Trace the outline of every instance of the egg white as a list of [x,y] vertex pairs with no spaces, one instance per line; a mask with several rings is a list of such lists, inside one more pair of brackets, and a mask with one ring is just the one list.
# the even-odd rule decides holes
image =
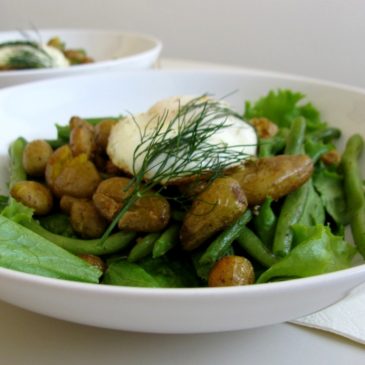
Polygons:
[[[145,137],[151,135],[155,132],[157,125],[161,126],[161,120],[163,124],[161,131],[164,135],[164,138],[171,138],[177,135],[179,123],[174,123],[171,129],[171,122],[176,116],[180,108],[195,99],[195,97],[189,96],[177,96],[162,100],[153,105],[147,112],[134,115],[130,115],[123,118],[113,127],[108,141],[107,152],[112,162],[122,170],[132,175],[136,172],[140,171],[146,154],[147,142],[145,142],[140,150],[142,152],[136,159],[135,152],[136,148],[141,145],[142,139],[142,133]],[[209,123],[222,123],[224,118],[225,128],[217,128],[217,131],[206,139],[205,143],[214,146],[229,146],[231,150],[239,151],[243,153],[248,157],[256,154],[257,146],[257,136],[254,128],[248,123],[237,117],[232,115],[223,117],[218,116],[209,121]],[[161,151],[161,154],[152,167],[145,173],[144,178],[150,180],[154,178],[159,165],[158,161],[166,161],[165,170],[176,163],[176,159],[182,158],[185,156],[178,156],[170,157]],[[197,153],[190,156],[192,161],[187,162],[179,173],[179,176],[170,178],[169,182],[176,181],[181,179],[199,166],[204,165],[204,161],[196,161]],[[188,113],[186,120],[192,120],[195,113],[200,113],[199,108]],[[205,169],[209,169],[208,161]],[[204,98],[201,102],[208,100],[208,98]]]

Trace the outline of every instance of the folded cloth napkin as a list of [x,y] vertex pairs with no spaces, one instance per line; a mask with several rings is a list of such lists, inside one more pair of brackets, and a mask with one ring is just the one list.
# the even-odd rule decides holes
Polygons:
[[294,320],[293,323],[330,332],[340,335],[360,343],[365,344],[365,284],[362,284],[350,292],[350,293],[347,297],[333,305],[313,314]]

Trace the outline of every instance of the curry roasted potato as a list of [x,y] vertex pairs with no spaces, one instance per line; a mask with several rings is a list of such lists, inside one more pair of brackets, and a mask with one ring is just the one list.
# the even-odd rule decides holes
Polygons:
[[74,201],[71,206],[70,213],[70,222],[73,228],[81,237],[91,239],[100,237],[106,229],[107,223],[105,219],[101,216],[91,201],[81,200],[80,199]]
[[55,151],[48,160],[45,173],[46,180],[48,185],[57,197],[61,197],[64,195],[69,195],[78,198],[87,198],[91,197],[101,180],[101,178],[94,164],[88,160],[86,154],[82,154],[76,157],[73,157],[70,146],[64,145]]
[[70,145],[73,156],[77,156],[81,154],[87,154],[88,159],[92,158],[96,149],[95,135],[94,131],[94,127],[82,119],[77,117],[73,117],[70,121],[70,126],[71,130],[70,135]]
[[255,160],[249,160],[242,166],[238,167],[228,175],[238,181],[247,198],[248,206],[260,205],[268,195],[274,200],[277,200],[282,197],[297,189],[311,177],[313,170],[313,164],[310,158],[305,155],[280,155],[276,156],[260,158]]
[[250,261],[245,258],[241,256],[235,256],[226,256],[217,261],[211,270],[209,274],[208,281],[208,286],[211,287],[235,286],[242,285],[249,285],[255,283],[255,276],[253,267]]
[[[163,197],[157,194],[150,192],[137,200],[124,215],[118,223],[118,228],[139,232],[156,232],[165,228],[170,219],[170,206],[167,200]],[[112,220],[122,207],[127,198],[131,195],[133,188],[130,184],[130,179],[123,177],[112,177],[101,182],[93,196],[93,201],[100,214],[108,220]]]
[[223,229],[236,220],[247,208],[247,201],[245,195],[238,182],[234,179],[230,177],[222,177],[214,180],[203,192],[199,194],[193,202],[192,206],[185,216],[180,233],[180,239],[185,250],[192,250],[198,247],[217,232]]
[[53,206],[53,198],[51,193],[49,189],[44,185],[40,183],[33,181],[28,180],[26,181],[20,181],[15,183],[12,187],[10,191],[10,195],[16,200],[20,202],[26,206],[33,209],[36,215],[44,215],[50,212]]
[[116,120],[110,119],[105,119],[96,125],[94,131],[95,129],[95,142],[96,140],[97,149],[101,152],[105,152],[107,146],[110,133],[112,128],[117,122]]
[[33,176],[43,176],[45,171],[46,165],[49,157],[52,155],[53,151],[52,147],[44,140],[34,140],[25,146],[22,158],[22,163],[25,170],[28,175]]

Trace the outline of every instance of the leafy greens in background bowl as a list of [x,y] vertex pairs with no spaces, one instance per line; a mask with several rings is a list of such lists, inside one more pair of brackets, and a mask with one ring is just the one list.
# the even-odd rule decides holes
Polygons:
[[[7,31],[0,32],[0,87],[4,87],[44,79],[71,75],[88,74],[116,70],[120,71],[152,68],[160,54],[162,47],[161,41],[149,35],[108,30],[76,29],[39,29],[41,30]],[[62,52],[46,45],[51,40],[51,46],[66,47]],[[9,69],[5,66],[10,62]],[[14,53],[15,49],[19,50]]]
[[[296,277],[304,275],[317,275],[307,278],[241,287],[219,288],[138,288],[118,286],[86,284],[40,277],[4,269],[0,269],[0,283],[2,299],[37,312],[72,321],[104,327],[139,331],[175,333],[209,332],[240,329],[270,324],[292,319],[320,309],[340,299],[352,288],[365,279],[365,269],[358,255],[352,263],[354,267],[333,273],[326,272],[347,268],[355,251],[340,238],[334,239],[328,228],[317,226],[309,229],[297,224],[294,229],[294,247],[291,255],[275,264],[258,281]],[[87,78],[76,78],[43,82],[5,90],[0,93],[1,120],[7,120],[11,128],[2,127],[4,142],[2,149],[2,175],[4,192],[7,179],[7,148],[11,141],[22,135],[30,140],[37,138],[54,138],[54,122],[65,125],[71,115],[93,116],[135,113],[145,110],[156,101],[174,95],[201,95],[207,93],[220,97],[238,89],[226,99],[241,114],[246,100],[256,100],[267,94],[269,90],[288,89],[302,92],[321,112],[321,120],[313,107],[305,102],[298,109],[299,93],[273,94],[261,102],[246,104],[245,112],[247,119],[264,114],[274,121],[281,112],[283,124],[299,116],[306,118],[309,124],[318,124],[325,120],[332,126],[340,128],[343,134],[338,149],[344,150],[344,141],[353,133],[364,134],[364,127],[361,123],[365,110],[363,106],[365,95],[361,90],[310,80],[256,71],[228,72],[138,72],[127,75],[100,75]],[[341,205],[333,206],[333,200],[338,198],[336,175],[330,177],[319,174],[315,180],[316,189],[321,193],[327,210],[341,227]],[[23,234],[14,234],[17,228],[10,222],[9,234],[2,243],[10,245]],[[81,280],[84,274],[97,280],[98,273],[86,266],[79,268],[77,280]],[[58,275],[57,270],[70,273],[66,266],[52,265],[49,256],[57,255],[56,250],[45,255],[48,261],[45,266],[49,266]],[[117,265],[114,270],[109,270],[109,280],[115,283],[124,268]],[[66,254],[60,259],[72,267],[78,259]],[[311,206],[310,211],[316,211],[316,200],[308,196],[304,203]],[[39,246],[34,246],[35,262],[39,251],[45,243],[39,239]],[[96,104],[92,91],[97,87],[101,94]],[[24,110],[17,107],[20,99],[26,104]],[[20,212],[16,209],[6,214],[15,216]],[[315,155],[317,148],[313,143],[310,147]],[[318,262],[313,265],[313,256]],[[29,234],[29,241],[35,235]],[[153,270],[151,265],[146,270]],[[101,307],[103,315],[99,316]]]

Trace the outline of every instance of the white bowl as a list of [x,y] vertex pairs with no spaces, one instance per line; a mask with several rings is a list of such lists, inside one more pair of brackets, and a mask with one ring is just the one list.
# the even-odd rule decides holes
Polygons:
[[[241,287],[211,288],[161,289],[122,287],[78,283],[41,277],[0,268],[0,299],[35,312],[61,319],[94,326],[125,330],[164,333],[193,333],[235,330],[267,325],[294,319],[321,309],[343,298],[352,288],[365,281],[365,264],[360,264],[349,269],[333,273],[302,279]],[[45,137],[50,138],[55,135],[54,123],[66,123],[72,115],[90,116],[115,115],[122,113],[143,111],[158,99],[177,94],[198,94],[209,93],[220,97],[237,91],[227,98],[238,111],[243,111],[244,100],[253,100],[267,93],[270,89],[285,88],[303,92],[322,112],[324,119],[343,130],[344,139],[355,131],[365,134],[365,91],[359,89],[318,81],[266,72],[244,70],[231,72],[177,71],[173,72],[145,71],[74,77],[41,82],[0,90],[0,132],[2,136],[0,155],[0,173],[3,191],[7,173],[7,147],[11,140],[21,135],[27,138]],[[364,160],[361,166],[365,172]]]
[[[89,74],[98,72],[113,71],[121,71],[143,69],[151,68],[156,62],[160,54],[162,47],[161,41],[149,35],[131,33],[118,31],[92,30],[53,29],[49,30],[32,30],[24,31],[35,41],[41,41],[45,43],[51,38],[57,36],[66,43],[67,48],[85,49],[88,55],[93,58],[96,62],[88,64],[72,66],[65,68],[34,69],[24,70],[0,71],[0,88],[42,79],[58,77],[81,74]],[[0,43],[7,41],[21,40],[25,38],[17,31],[10,31],[8,32],[0,32]]]

